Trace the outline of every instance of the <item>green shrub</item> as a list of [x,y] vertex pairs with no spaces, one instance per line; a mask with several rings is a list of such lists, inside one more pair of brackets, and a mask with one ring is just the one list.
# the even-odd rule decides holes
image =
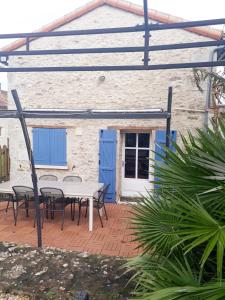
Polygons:
[[212,129],[198,129],[195,135],[190,132],[188,138],[182,137],[182,147],[175,143],[173,144],[176,149],[175,153],[169,149],[165,149],[166,156],[162,156],[162,162],[155,164],[154,174],[160,180],[156,182],[159,187],[153,195],[149,195],[143,199],[142,203],[133,207],[133,214],[132,221],[135,240],[139,241],[144,253],[142,256],[130,260],[126,265],[128,269],[136,272],[133,278],[136,282],[135,299],[151,300],[194,299],[207,299],[212,300],[225,299],[225,269],[223,265],[225,244],[225,121],[222,119],[212,125]]

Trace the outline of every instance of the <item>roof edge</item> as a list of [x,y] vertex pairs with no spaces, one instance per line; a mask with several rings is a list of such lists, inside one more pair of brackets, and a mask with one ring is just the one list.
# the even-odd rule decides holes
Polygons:
[[[67,14],[62,17],[58,18],[52,22],[46,25],[45,25],[38,29],[33,32],[49,32],[54,30],[78,18],[84,15],[105,4],[105,0],[93,0],[85,5],[76,9],[73,11]],[[14,42],[10,43],[10,44],[1,48],[2,51],[12,51],[26,44],[26,39],[22,38],[23,39],[19,39]],[[30,41],[37,39],[38,39],[38,37],[36,38],[31,38]]]
[[[94,0],[81,7],[76,9],[70,13],[69,13],[42,27],[34,32],[47,32],[52,31],[80,17],[84,15],[105,4],[115,8],[123,10],[140,16],[144,15],[143,7],[124,0]],[[155,21],[162,23],[166,23],[168,24],[180,22],[185,22],[186,20],[178,17],[155,10],[149,10],[148,14],[149,18]],[[188,28],[184,29],[184,30],[206,37],[216,40],[220,40],[222,37],[222,33],[219,31],[210,27],[194,27],[192,28]],[[26,44],[26,39],[19,39],[14,42],[0,49],[3,51],[12,51],[17,49]],[[29,40],[34,40],[38,38],[33,38]]]
[[[118,8],[137,15],[144,16],[144,12],[143,7],[132,3],[127,1],[115,0],[105,0],[104,2],[109,5],[113,7]],[[150,9],[148,13],[149,18],[155,21],[157,21],[161,23],[166,23],[168,24],[180,22],[186,22],[187,20],[168,14],[152,9]],[[212,39],[219,40],[221,39],[222,35],[220,31],[212,28],[210,27],[195,27],[191,28],[188,28],[184,29],[184,30],[201,35],[202,36],[208,37]]]

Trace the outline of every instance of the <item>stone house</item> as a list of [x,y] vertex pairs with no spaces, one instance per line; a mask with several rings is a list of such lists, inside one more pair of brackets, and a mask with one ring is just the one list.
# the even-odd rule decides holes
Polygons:
[[[154,143],[159,135],[165,133],[165,120],[77,120],[27,119],[29,132],[33,146],[36,165],[38,175],[49,173],[56,174],[61,180],[65,175],[72,174],[79,175],[85,180],[104,180],[111,183],[108,197],[108,201],[120,201],[121,197],[129,197],[136,196],[148,189],[152,188],[149,162],[148,157],[153,157]],[[8,90],[17,89],[23,107],[29,109],[111,109],[118,110],[162,108],[166,110],[168,87],[173,86],[173,102],[172,125],[173,133],[179,140],[179,132],[184,133],[197,127],[203,126],[205,115],[206,92],[200,93],[192,82],[192,70],[178,69],[180,70],[93,72],[27,73],[8,73]],[[132,26],[143,23],[143,8],[122,0],[96,0],[47,25],[38,31],[67,30],[127,26]],[[9,58],[9,66],[19,67],[34,66],[99,65],[141,64],[143,57],[143,53],[121,53],[119,54],[106,54],[46,56],[15,56]],[[138,46],[143,45],[143,33],[126,33],[124,34],[114,34],[87,36],[61,37],[46,37],[33,40],[30,44],[30,49],[51,49],[105,47]],[[150,41],[150,45],[203,41],[220,39],[220,33],[212,29],[203,27],[199,28],[168,30],[153,32]],[[11,179],[28,176],[30,170],[21,128],[18,120],[11,120],[9,128],[11,167]],[[212,48],[200,48],[170,51],[150,52],[151,63],[166,63],[208,61]],[[180,22],[181,19],[151,9],[149,15],[151,22],[163,23]],[[25,40],[19,40],[4,48],[4,50],[25,49]],[[9,109],[16,109],[11,96],[9,96]],[[102,165],[102,159],[106,165],[105,171]],[[101,171],[105,174],[99,179]]]

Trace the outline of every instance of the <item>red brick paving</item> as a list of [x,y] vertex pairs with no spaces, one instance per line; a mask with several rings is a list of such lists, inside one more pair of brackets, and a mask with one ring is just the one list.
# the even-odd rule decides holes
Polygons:
[[[44,226],[42,233],[43,245],[77,251],[81,251],[96,254],[100,254],[114,256],[131,257],[141,253],[141,249],[134,249],[137,247],[137,243],[132,241],[133,237],[132,237],[129,223],[130,207],[124,204],[119,205],[113,204],[106,204],[106,207],[109,219],[108,221],[103,217],[104,228],[102,228],[96,210],[94,210],[94,227],[92,232],[88,232],[88,218],[84,218],[84,211],[82,211],[82,215],[80,225],[77,227],[77,213],[74,222],[70,220],[70,211],[68,207],[65,218],[64,229],[62,232],[60,229],[60,214],[52,221],[45,219]],[[36,230],[33,226],[33,217],[31,212],[29,218],[26,218],[24,209],[19,211],[18,221],[16,226],[14,226],[12,209],[9,209],[7,213],[0,211],[0,241],[12,242],[20,244],[28,244],[35,246],[37,242],[36,237]],[[1,208],[5,207],[6,203],[1,203]]]

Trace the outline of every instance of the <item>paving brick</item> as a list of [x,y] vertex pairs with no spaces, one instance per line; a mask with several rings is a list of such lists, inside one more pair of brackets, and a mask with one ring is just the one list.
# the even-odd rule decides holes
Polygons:
[[[131,257],[141,253],[141,249],[135,249],[138,243],[132,243],[132,237],[129,232],[133,232],[127,227],[128,219],[120,216],[128,214],[128,209],[131,209],[126,205],[121,205],[107,204],[106,208],[109,216],[109,220],[104,222],[104,227],[102,228],[95,211],[94,218],[94,230],[91,232],[88,231],[88,218],[84,218],[84,214],[82,215],[81,224],[77,227],[77,219],[73,222],[70,218],[70,214],[69,207],[66,213],[66,215],[63,232],[60,228],[61,220],[60,216],[56,215],[54,220],[45,220],[44,227],[42,231],[43,245],[48,246],[77,251],[85,251],[90,253],[117,256]],[[26,218],[24,213],[21,211],[19,215],[17,226],[14,226],[13,219],[13,215],[11,209],[6,214],[2,211],[0,215],[0,241],[14,242],[20,244],[27,244],[35,246],[37,242],[37,237],[36,228],[33,227],[33,214],[30,214],[30,218]]]

